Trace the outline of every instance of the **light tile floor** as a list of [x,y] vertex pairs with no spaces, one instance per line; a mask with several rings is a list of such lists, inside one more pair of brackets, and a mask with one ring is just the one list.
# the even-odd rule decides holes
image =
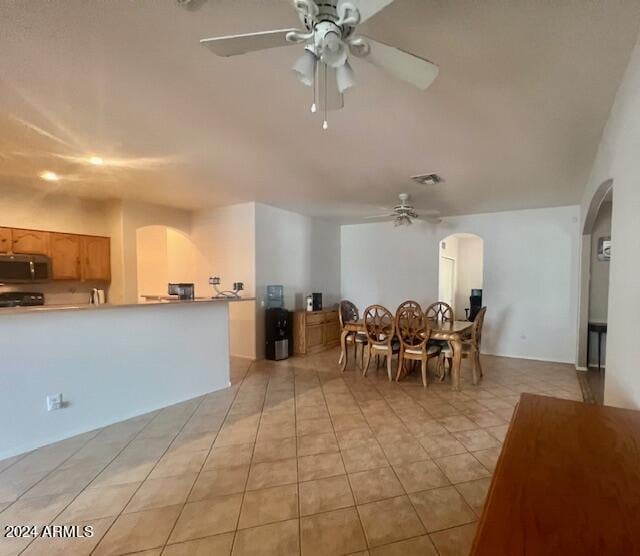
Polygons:
[[277,363],[261,361],[251,365],[234,360],[233,387],[66,440],[0,463],[0,524],[93,524],[95,536],[83,539],[0,539],[0,556],[17,555],[143,554],[147,556],[290,554],[314,555],[367,554],[374,556],[398,554],[467,555],[507,427],[520,393],[530,392],[578,400],[582,399],[574,368],[568,365],[483,356],[485,378],[474,387],[465,362],[461,392],[452,392],[449,384],[432,381],[425,390],[417,373],[400,383],[388,383],[384,369],[372,369],[366,379],[352,367],[343,374],[338,371],[336,350]]

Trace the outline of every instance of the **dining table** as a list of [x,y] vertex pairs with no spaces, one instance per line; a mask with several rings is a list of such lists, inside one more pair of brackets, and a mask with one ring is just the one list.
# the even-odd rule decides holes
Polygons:
[[[429,319],[429,326],[430,333],[429,340],[448,341],[452,349],[452,366],[451,370],[452,384],[453,391],[459,391],[460,387],[460,373],[462,357],[462,345],[463,341],[471,336],[473,322],[469,321],[447,320],[433,320]],[[341,364],[341,370],[344,371],[347,365],[347,348],[346,344],[347,336],[351,333],[362,333],[366,334],[366,329],[364,319],[345,322],[342,329],[340,342],[342,351]]]

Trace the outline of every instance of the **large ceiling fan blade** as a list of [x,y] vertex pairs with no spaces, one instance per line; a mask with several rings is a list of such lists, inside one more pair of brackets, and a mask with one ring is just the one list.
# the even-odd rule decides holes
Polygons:
[[318,93],[320,101],[320,107],[323,111],[326,103],[326,109],[330,111],[343,109],[344,105],[344,96],[339,92],[336,77],[336,69],[329,67],[325,64],[321,64],[318,70]]
[[393,218],[397,215],[393,214],[384,214],[382,215],[375,215],[365,216],[361,218],[367,220],[372,219],[382,219]]
[[369,47],[368,52],[360,56],[365,60],[395,76],[397,78],[407,82],[421,89],[427,89],[438,75],[439,69],[436,65],[429,61],[413,54],[404,51],[367,37],[366,37]]
[[395,0],[340,0],[338,3],[337,13],[343,13],[341,10],[350,5],[356,8],[360,14],[360,23],[361,23],[372,17],[394,1]]
[[201,38],[200,43],[208,48],[218,56],[227,57],[244,54],[250,52],[285,46],[297,44],[287,40],[287,34],[297,30],[293,29],[281,29],[268,31],[202,39]]

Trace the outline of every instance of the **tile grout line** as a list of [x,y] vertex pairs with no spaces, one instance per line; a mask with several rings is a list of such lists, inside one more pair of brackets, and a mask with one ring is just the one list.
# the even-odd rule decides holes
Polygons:
[[[237,518],[232,541],[230,552],[231,555],[235,547],[241,515],[250,474],[256,447],[259,432],[263,414],[265,402],[268,390],[268,386],[271,380],[271,376],[269,376],[266,382],[260,413],[260,417],[256,429],[256,435],[254,440],[248,469]],[[229,413],[240,393],[242,388],[245,384],[245,380],[249,377],[252,368],[254,364],[252,363],[246,373],[238,388],[238,391],[229,409]]]
[[[175,521],[174,522],[170,530],[164,543],[160,549],[161,553],[164,552],[179,520],[188,502],[189,497],[191,494],[195,485],[200,477],[205,464],[212,450],[219,433],[227,418],[232,406],[240,391],[240,387],[244,381],[244,377],[243,377],[225,413],[225,416],[216,433],[215,437],[210,446],[200,468],[193,483],[190,488]],[[218,391],[214,391],[204,396],[202,402],[198,406],[185,425],[182,427],[181,432],[189,421],[200,407],[209,394],[214,394]],[[192,541],[196,539],[188,539]],[[153,470],[149,473],[153,472]]]
[[[173,438],[146,476],[139,484],[115,518],[109,526],[89,554],[93,555],[119,518],[123,515],[123,512],[131,501],[135,496],[154,470],[158,464],[167,453],[171,445],[184,429],[186,425],[204,401],[206,394],[195,407]],[[163,413],[161,409],[156,416],[149,421],[126,445],[123,449],[123,451],[133,442],[138,439],[139,435],[157,418]]]

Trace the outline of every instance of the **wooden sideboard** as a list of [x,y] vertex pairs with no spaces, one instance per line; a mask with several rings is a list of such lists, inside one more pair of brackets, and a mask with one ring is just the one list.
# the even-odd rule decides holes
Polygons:
[[478,526],[471,554],[477,556],[557,555],[637,555],[640,544],[640,411],[593,405],[532,394],[523,394],[509,428]]
[[110,237],[105,237],[63,233],[35,230],[0,227],[0,254],[6,253],[36,255],[45,255],[51,258],[52,280],[83,281],[87,280],[104,281],[110,281],[111,277],[110,250]]
[[319,352],[339,345],[340,341],[340,327],[337,308],[328,310],[316,311],[312,312],[306,311],[298,311],[294,312],[293,329],[294,355],[301,355]]

